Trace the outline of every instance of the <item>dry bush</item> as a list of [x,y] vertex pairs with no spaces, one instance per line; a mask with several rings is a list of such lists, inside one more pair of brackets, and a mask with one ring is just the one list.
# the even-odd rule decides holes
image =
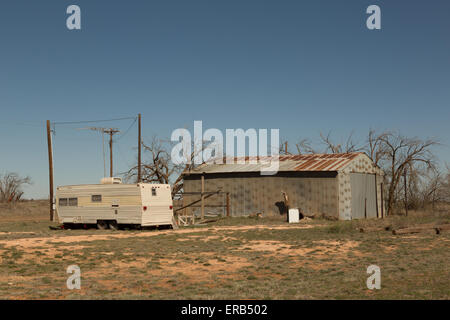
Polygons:
[[21,177],[16,173],[8,172],[0,176],[0,202],[7,203],[13,203],[22,199],[23,193],[22,188],[26,185],[31,184],[31,178],[27,176],[25,177]]

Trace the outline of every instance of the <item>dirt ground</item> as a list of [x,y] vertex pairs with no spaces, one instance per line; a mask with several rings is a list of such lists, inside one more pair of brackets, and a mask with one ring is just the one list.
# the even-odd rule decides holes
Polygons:
[[[50,230],[45,202],[29,202],[8,210],[0,208],[0,299],[446,299],[450,298],[450,271],[448,267],[450,236],[448,232],[440,234],[426,233],[397,236],[387,231],[361,233],[358,228],[369,226],[402,226],[422,224],[448,223],[450,216],[448,211],[414,217],[395,217],[381,220],[338,222],[316,219],[289,225],[282,219],[229,218],[201,227],[189,227],[176,230],[131,231],[89,230]],[[379,265],[382,271],[382,289],[370,291],[366,285],[368,265]],[[81,270],[81,289],[69,290],[65,282],[70,275],[66,272],[68,265],[78,265]]]

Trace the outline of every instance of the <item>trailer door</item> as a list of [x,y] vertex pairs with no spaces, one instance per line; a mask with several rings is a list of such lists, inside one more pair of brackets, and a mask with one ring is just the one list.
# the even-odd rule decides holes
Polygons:
[[142,225],[159,225],[172,224],[173,211],[171,194],[170,185],[157,185],[147,184],[141,189],[143,210],[142,219]]

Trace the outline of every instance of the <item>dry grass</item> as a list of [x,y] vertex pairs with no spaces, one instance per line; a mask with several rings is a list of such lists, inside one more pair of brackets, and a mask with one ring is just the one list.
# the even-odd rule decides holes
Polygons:
[[28,201],[22,201],[15,203],[0,203],[0,222],[30,221],[41,221],[50,219],[49,218],[48,200],[32,200]]
[[[236,218],[225,219],[208,226],[181,229],[177,231],[124,231],[90,230],[50,231],[46,209],[40,210],[41,216],[28,210],[31,219],[21,219],[20,213],[4,219],[5,213],[0,210],[0,299],[242,299],[450,299],[450,271],[447,264],[450,259],[450,234],[416,234],[408,236],[396,236],[389,232],[360,233],[357,229],[362,226],[404,226],[448,222],[450,217],[449,212],[422,213],[412,214],[408,217],[395,216],[382,220],[335,222],[323,220],[315,220],[296,225],[289,225],[279,218],[262,219]],[[372,264],[380,265],[382,274],[382,290],[369,291],[365,284],[367,278],[366,267]],[[65,284],[68,276],[65,271],[72,263],[81,267],[82,290],[68,290]],[[32,207],[37,204],[28,203],[21,210]]]

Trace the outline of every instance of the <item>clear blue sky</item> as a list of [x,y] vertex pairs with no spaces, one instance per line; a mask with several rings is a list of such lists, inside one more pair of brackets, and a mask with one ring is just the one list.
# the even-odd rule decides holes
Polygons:
[[[52,0],[41,1],[1,0],[0,9],[0,172],[12,171],[31,176],[35,184],[26,189],[26,197],[36,198],[48,196],[47,155],[44,120],[69,121],[126,117],[142,112],[144,137],[149,138],[155,134],[167,138],[173,129],[181,127],[193,128],[193,120],[203,120],[204,128],[280,128],[280,135],[293,143],[305,137],[317,138],[319,132],[332,130],[339,140],[354,130],[356,138],[363,140],[369,128],[397,130],[408,136],[437,137],[445,144],[437,151],[442,162],[449,161],[450,41],[450,2],[446,0],[417,1],[313,0],[196,0],[132,1]],[[56,126],[55,147],[55,184],[96,183],[104,175],[100,134],[76,129],[87,125]],[[135,159],[136,126],[117,143],[116,171],[124,171]],[[69,31],[66,27],[66,8],[72,4],[80,5],[82,12],[82,31]],[[372,4],[380,5],[382,12],[382,31],[371,31],[366,28],[366,8]],[[124,131],[132,124],[132,119],[93,125],[117,127]]]

